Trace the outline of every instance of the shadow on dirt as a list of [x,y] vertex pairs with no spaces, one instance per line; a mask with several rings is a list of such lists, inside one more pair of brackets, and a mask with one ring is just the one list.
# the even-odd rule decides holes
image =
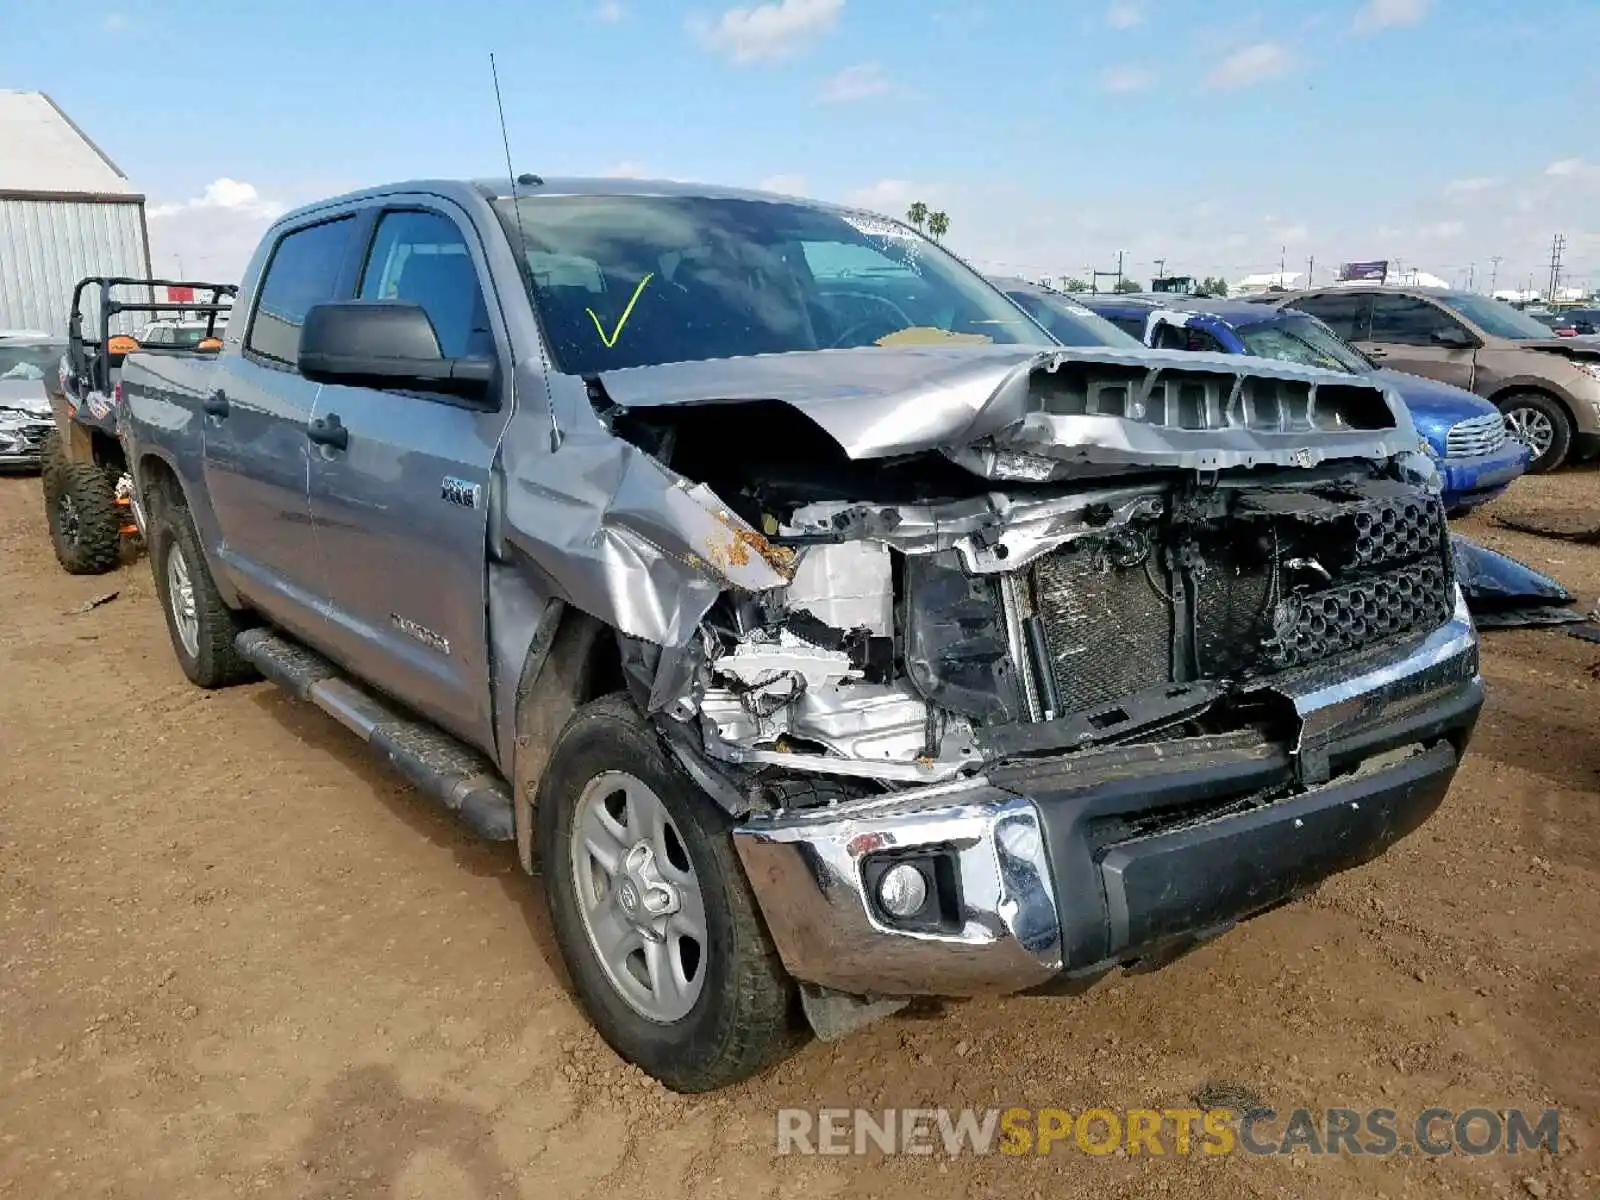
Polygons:
[[449,851],[458,865],[476,877],[497,881],[517,910],[552,977],[576,1005],[576,997],[553,934],[541,878],[523,873],[513,844],[489,843],[477,838],[394,771],[375,758],[358,739],[315,706],[302,702],[270,685],[259,689],[252,699],[263,712],[303,744],[334,759],[361,782],[361,788],[352,792],[351,804],[381,803],[389,812],[428,843]]
[[415,1098],[404,1093],[391,1067],[371,1065],[351,1068],[329,1085],[312,1113],[313,1128],[302,1143],[299,1158],[316,1177],[303,1194],[310,1197],[391,1196],[412,1154],[421,1149],[432,1150],[449,1160],[470,1183],[473,1197],[487,1198],[503,1193],[506,1168],[493,1142],[491,1118],[471,1106],[447,1100]]

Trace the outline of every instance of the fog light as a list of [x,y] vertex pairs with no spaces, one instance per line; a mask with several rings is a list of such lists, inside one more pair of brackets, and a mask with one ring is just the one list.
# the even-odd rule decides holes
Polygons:
[[893,917],[903,919],[911,917],[920,911],[926,901],[928,892],[927,882],[922,872],[916,867],[906,862],[891,867],[884,873],[878,884],[879,901],[885,911]]

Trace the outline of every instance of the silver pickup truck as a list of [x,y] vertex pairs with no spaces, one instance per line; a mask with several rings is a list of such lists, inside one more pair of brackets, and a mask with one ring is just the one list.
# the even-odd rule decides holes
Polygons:
[[125,434],[174,649],[189,679],[208,688],[262,675],[325,710],[483,836],[514,841],[525,869],[541,877],[557,941],[586,1012],[615,1050],[676,1090],[708,1090],[749,1076],[788,1051],[804,1028],[834,1038],[922,997],[1081,990],[1112,970],[1146,971],[1380,853],[1429,817],[1446,793],[1483,703],[1475,634],[1454,579],[1434,468],[1398,400],[1367,380],[1251,358],[1061,346],[965,265],[906,226],[867,213],[731,189],[522,176],[515,181],[406,183],[345,196],[281,217],[256,251],[214,361],[131,354],[124,365]]

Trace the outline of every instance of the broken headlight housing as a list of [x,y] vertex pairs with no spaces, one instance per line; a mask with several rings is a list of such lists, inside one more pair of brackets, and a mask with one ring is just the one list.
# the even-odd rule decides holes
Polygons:
[[1396,461],[1402,480],[1422,488],[1430,495],[1439,496],[1443,490],[1443,478],[1439,468],[1439,459],[1437,453],[1425,438],[1418,438],[1418,450],[1404,452],[1396,456]]

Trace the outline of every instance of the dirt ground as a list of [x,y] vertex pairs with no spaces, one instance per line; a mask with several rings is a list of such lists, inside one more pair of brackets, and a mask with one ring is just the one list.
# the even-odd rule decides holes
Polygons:
[[[891,1020],[840,1044],[811,1046],[757,1081],[713,1098],[677,1099],[623,1064],[590,1032],[563,982],[539,895],[506,847],[479,844],[378,765],[333,721],[261,683],[213,695],[189,687],[177,668],[143,559],[103,579],[67,577],[50,556],[35,479],[0,479],[0,1197],[562,1197],[599,1193],[700,1197],[948,1195],[1146,1197],[1600,1196],[1600,714],[1599,649],[1552,630],[1487,633],[1484,661],[1491,699],[1470,754],[1440,814],[1382,860],[1217,941],[1161,973],[1111,982],[1081,998],[988,1000]],[[1560,1108],[1563,1152],[1468,1158],[1089,1156],[1067,1146],[1046,1157],[805,1157],[774,1154],[778,1108],[929,1106],[1190,1107],[1197,1088],[1220,1079],[1247,1088],[1274,1107],[1394,1107],[1404,1123],[1424,1107]],[[1600,596],[1600,550],[1509,534],[1476,515],[1463,530],[1556,576],[1588,603]],[[1600,522],[1600,470],[1522,481],[1497,510]]]

